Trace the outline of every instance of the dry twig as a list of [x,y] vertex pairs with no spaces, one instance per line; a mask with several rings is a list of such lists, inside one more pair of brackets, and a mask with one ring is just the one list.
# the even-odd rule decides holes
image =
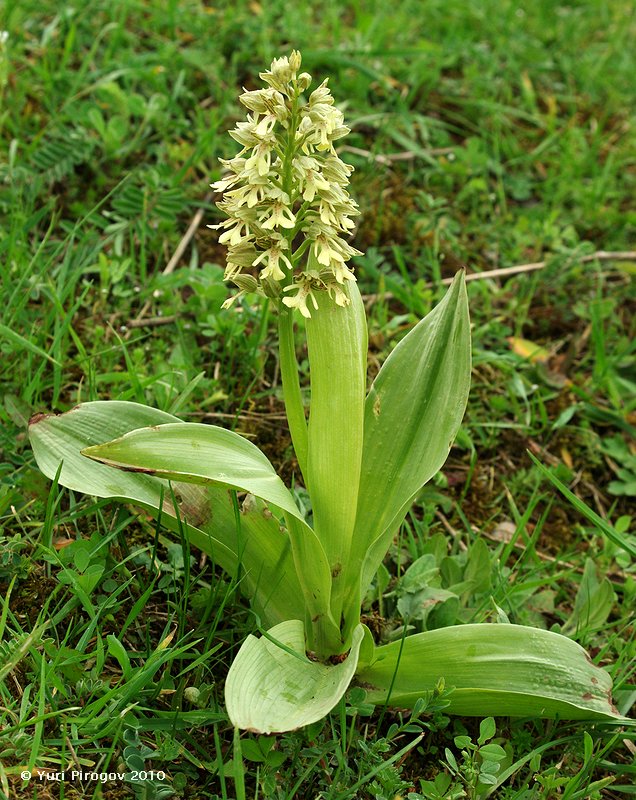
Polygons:
[[[548,260],[538,262],[534,262],[502,268],[467,274],[466,281],[501,278],[542,269],[546,267]],[[581,256],[577,260],[582,263],[588,263],[594,261],[636,261],[636,251],[596,251],[595,253]],[[364,295],[363,298],[366,303],[371,304],[377,301],[379,297],[390,299],[394,297],[393,293],[386,292],[381,295],[377,294]],[[432,281],[425,284],[425,288],[432,288],[439,285],[450,285],[454,279],[450,277],[437,281]]]
[[139,317],[128,322],[126,326],[128,328],[151,327],[156,327],[173,323],[178,318],[176,314],[164,317],[155,317],[147,318]]
[[208,204],[212,198],[214,194],[213,192],[208,192],[203,201],[203,205],[195,213],[189,226],[171,258],[163,271],[163,275],[171,274],[175,269],[187,247],[199,226],[203,217],[205,210],[203,206]]
[[[344,146],[338,149],[341,152],[347,152],[364,157],[379,164],[386,165],[390,165],[395,162],[413,160],[421,155],[414,151],[405,151],[396,153],[382,154],[375,154],[367,150],[351,146]],[[421,151],[423,156],[433,156],[445,155],[454,151],[457,148],[451,147],[445,147],[443,148],[434,148]]]
[[[204,206],[208,204],[214,195],[214,192],[208,192],[204,198],[202,206],[195,213],[185,233],[163,271],[163,275],[171,274],[175,269],[199,226],[205,212]],[[144,322],[144,318],[151,306],[151,301],[147,301],[142,308],[135,320],[130,321],[127,325],[128,328],[145,327],[148,323]],[[164,323],[155,323],[158,324],[166,324]]]

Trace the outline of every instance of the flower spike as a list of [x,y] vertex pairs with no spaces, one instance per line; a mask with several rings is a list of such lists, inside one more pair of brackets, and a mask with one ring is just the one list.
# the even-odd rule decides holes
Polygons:
[[221,229],[219,242],[228,246],[226,278],[239,286],[241,296],[251,287],[260,294],[278,298],[286,307],[297,307],[302,315],[309,318],[317,303],[315,292],[326,292],[341,306],[350,301],[342,288],[345,281],[356,280],[346,262],[353,256],[362,254],[346,242],[354,226],[352,219],[359,210],[346,189],[353,168],[338,157],[332,143],[349,132],[325,81],[305,99],[302,94],[311,84],[311,76],[307,72],[299,74],[301,54],[294,50],[290,56],[273,60],[269,70],[259,75],[268,88],[243,92],[239,100],[248,110],[246,121],[238,123],[230,135],[243,147],[233,159],[220,159],[228,173],[211,186],[225,195],[217,206],[228,218],[211,228]]

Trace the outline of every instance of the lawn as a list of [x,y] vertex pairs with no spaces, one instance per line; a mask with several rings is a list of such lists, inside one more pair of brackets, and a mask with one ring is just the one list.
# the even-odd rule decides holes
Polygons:
[[[262,448],[303,509],[310,511],[285,417],[274,303],[253,294],[222,310],[233,288],[223,281],[226,250],[212,226],[224,220],[211,184],[238,148],[227,132],[246,116],[238,94],[262,87],[257,75],[275,58],[299,49],[317,86],[325,77],[352,133],[337,142],[339,156],[354,168],[349,189],[361,208],[350,243],[364,254],[352,260],[368,318],[370,379],[409,331],[442,299],[453,276],[465,266],[472,333],[472,384],[465,417],[447,462],[420,493],[364,598],[362,618],[378,642],[399,642],[403,634],[479,622],[520,624],[561,633],[579,643],[612,678],[617,710],[629,717],[636,698],[634,498],[636,494],[636,256],[635,10],[630,0],[515,3],[510,0],[416,0],[310,4],[135,0],[62,3],[6,0],[0,11],[0,375],[0,798],[234,798],[350,800],[623,799],[636,794],[636,733],[629,724],[447,714],[453,687],[441,681],[414,710],[370,705],[362,687],[353,687],[325,719],[281,736],[235,735],[225,709],[224,680],[240,644],[261,626],[233,581],[177,527],[173,531],[141,509],[66,490],[38,470],[27,434],[28,419],[99,399],[145,403],[189,422],[206,422],[238,432]],[[423,556],[431,566],[436,601],[414,613],[407,572]],[[309,400],[306,344],[300,316],[295,336],[303,399]],[[492,744],[505,754],[490,773],[487,755]]]

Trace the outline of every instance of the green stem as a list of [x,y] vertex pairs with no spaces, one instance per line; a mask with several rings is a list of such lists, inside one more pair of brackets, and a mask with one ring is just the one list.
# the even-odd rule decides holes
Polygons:
[[[306,485],[306,470],[308,443],[307,424],[300,386],[294,339],[293,311],[279,302],[279,344],[280,364],[285,406],[293,445],[301,472]],[[295,147],[295,134],[297,122],[298,91],[292,98],[291,117],[284,151],[282,181],[284,190],[291,199],[293,192],[293,158]],[[289,250],[291,255],[293,239],[297,229],[283,232],[289,243]],[[291,269],[283,284],[288,286],[293,278]]]
[[295,148],[295,135],[298,122],[297,119],[298,97],[296,94],[292,99],[292,105],[289,126],[285,148],[285,152],[282,158],[283,162],[283,173],[282,178],[284,189],[291,199],[293,186],[293,159]]
[[279,308],[279,343],[280,365],[285,406],[292,442],[303,478],[306,476],[307,450],[308,446],[307,425],[300,386],[294,339],[293,312],[281,304]]

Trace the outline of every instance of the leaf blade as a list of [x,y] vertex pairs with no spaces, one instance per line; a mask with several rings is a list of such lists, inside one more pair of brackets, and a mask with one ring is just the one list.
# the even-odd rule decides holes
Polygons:
[[467,297],[462,273],[458,273],[444,299],[397,346],[389,356],[375,380],[365,403],[363,460],[351,562],[349,566],[350,581],[356,573],[362,574],[360,590],[365,590],[386,552],[389,542],[420,488],[435,474],[445,461],[464,414],[470,385],[470,328]]
[[[242,531],[237,531],[234,507],[227,490],[217,486],[201,486],[174,482],[171,487],[179,501],[179,516],[192,544],[208,554],[231,576],[236,577],[241,563],[241,590],[267,626],[304,614],[302,591],[295,572],[289,538],[261,502],[253,498],[243,503],[240,518]],[[174,530],[178,527],[170,487],[166,481],[151,475],[116,470],[80,455],[81,449],[106,439],[114,439],[133,429],[179,421],[176,417],[143,405],[126,401],[95,401],[82,404],[61,415],[35,415],[30,422],[29,436],[38,466],[47,477],[54,479],[60,466],[59,484],[73,490],[96,496],[140,505],[156,517],[161,513],[164,524]]]
[[549,631],[508,624],[470,624],[435,630],[407,637],[404,641],[401,659],[398,665],[399,641],[376,649],[376,661],[357,674],[356,681],[367,688],[369,702],[382,703],[386,701],[389,687],[393,685],[390,701],[392,705],[412,706],[423,693],[434,688],[441,677],[452,691],[448,712],[470,716],[559,716],[563,719],[623,719],[610,700],[611,679],[605,671],[593,664],[584,649],[570,639]]
[[[305,604],[302,616],[310,633],[316,632],[316,639],[310,639],[310,645],[321,650],[325,648],[331,652],[340,652],[342,647],[341,633],[331,613],[331,575],[328,560],[321,543],[313,530],[305,521],[289,491],[275,472],[267,457],[253,444],[234,432],[214,426],[180,422],[169,422],[130,431],[111,441],[84,449],[82,453],[103,465],[152,477],[188,483],[218,486],[246,491],[284,511],[292,554],[295,571]],[[311,627],[310,620],[320,620],[320,626]],[[274,565],[269,563],[266,570],[271,574]]]
[[303,519],[292,497],[266,457],[257,447],[238,434],[217,426],[180,422],[163,424],[133,430],[114,440],[85,448],[81,454],[108,466],[150,474],[164,479],[206,484],[210,483],[249,492],[276,506],[298,518]]
[[[356,282],[344,287],[350,299],[349,305],[342,307],[326,294],[320,297],[319,306],[306,322],[307,345],[311,369],[311,402],[308,429],[308,453],[307,476],[313,511],[314,528],[325,550],[332,578],[331,608],[334,619],[340,619],[345,595],[351,590],[345,579],[345,566],[348,562],[354,529],[363,450],[364,401],[366,386],[367,332],[364,305]],[[351,625],[358,624],[359,608],[352,617]]]
[[[226,706],[231,722],[236,727],[264,734],[285,732],[307,725],[324,717],[339,701],[348,687],[357,666],[360,646],[364,635],[363,625],[357,625],[352,638],[352,647],[346,660],[336,665],[328,665],[310,661],[304,656],[305,639],[303,622],[297,620],[289,620],[269,630],[270,638],[249,636],[243,644],[228,673],[225,689]],[[272,642],[272,638],[282,643],[285,649]],[[288,652],[290,648],[299,655],[295,656]]]

